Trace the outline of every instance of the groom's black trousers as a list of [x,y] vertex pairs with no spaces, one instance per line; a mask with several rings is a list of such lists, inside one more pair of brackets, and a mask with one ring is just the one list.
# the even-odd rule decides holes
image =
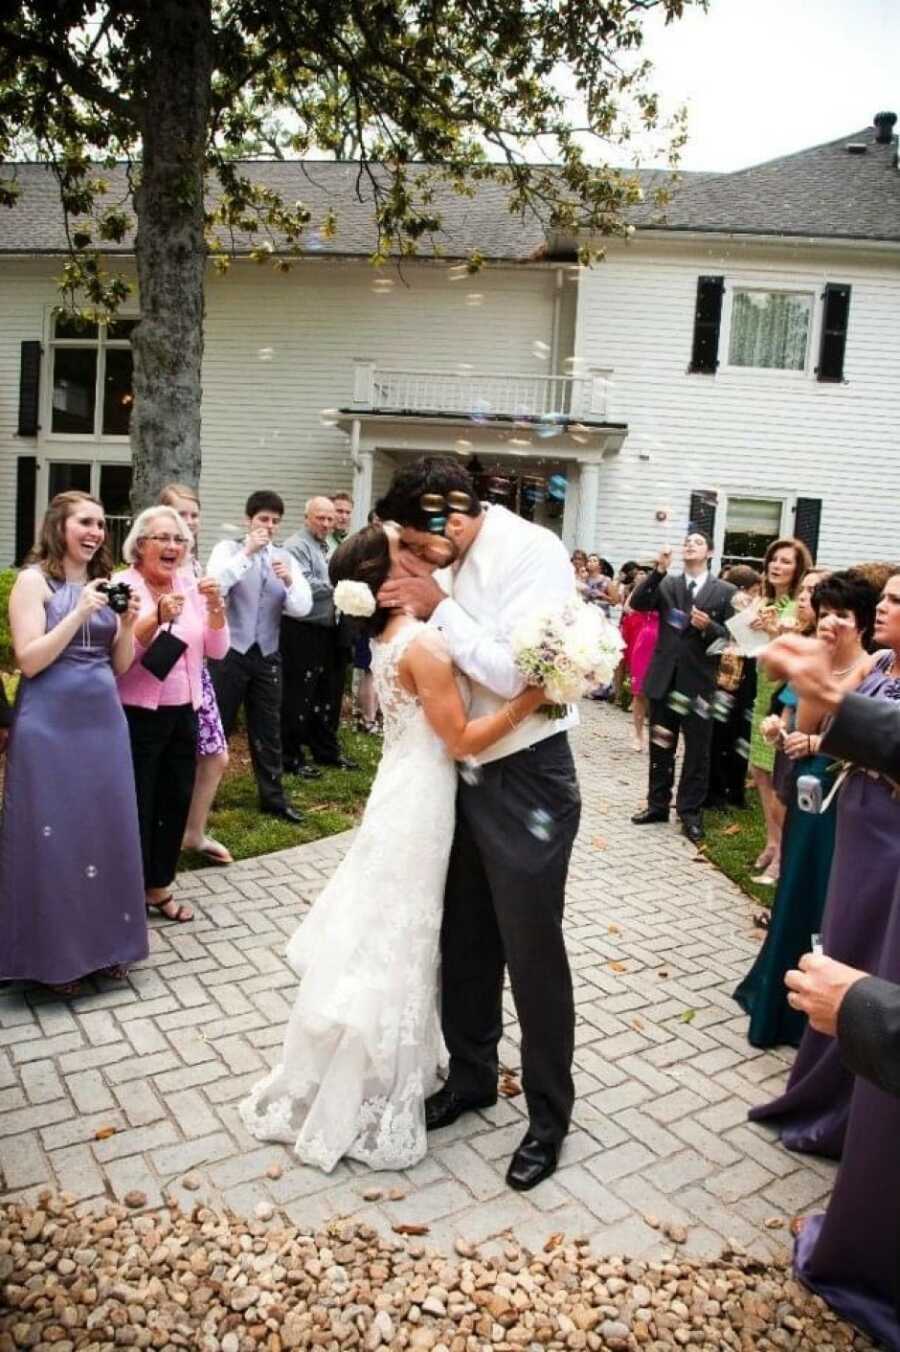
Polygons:
[[574,1007],[571,977],[563,936],[564,891],[570,854],[580,819],[581,803],[572,755],[564,732],[505,758],[484,765],[477,784],[460,783],[457,800],[457,822],[449,866],[441,942],[443,1031],[450,1055],[449,1087],[465,1098],[489,1099],[497,1093],[504,965],[508,970],[521,1029],[522,1078],[532,1133],[541,1141],[560,1142],[568,1130],[574,1099],[571,1069],[574,1047]]

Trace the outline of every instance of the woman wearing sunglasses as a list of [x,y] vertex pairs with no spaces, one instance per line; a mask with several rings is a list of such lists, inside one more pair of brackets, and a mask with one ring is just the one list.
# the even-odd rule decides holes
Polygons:
[[190,530],[172,507],[154,505],[138,515],[122,549],[131,566],[121,577],[140,597],[140,612],[135,629],[135,662],[119,680],[120,695],[128,721],[138,803],[147,908],[157,910],[170,921],[184,922],[193,918],[191,908],[174,900],[172,887],[194,787],[204,657],[223,658],[229,647],[229,632],[217,583],[208,577],[195,580],[187,565],[191,542]]

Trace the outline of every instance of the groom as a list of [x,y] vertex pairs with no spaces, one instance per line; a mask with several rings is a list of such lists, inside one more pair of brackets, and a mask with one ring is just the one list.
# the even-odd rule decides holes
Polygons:
[[[428,1129],[446,1127],[464,1113],[496,1103],[504,970],[507,966],[521,1029],[522,1076],[530,1127],[507,1169],[507,1183],[519,1190],[530,1189],[554,1172],[573,1108],[574,1003],[562,923],[568,862],[580,819],[580,796],[566,731],[578,721],[573,711],[556,721],[539,713],[528,718],[482,756],[480,767],[459,778],[455,835],[448,869],[441,943],[443,1032],[451,1058],[447,1084],[425,1102]],[[379,520],[399,523],[406,575],[385,583],[378,602],[411,611],[441,630],[455,665],[471,679],[470,718],[490,713],[525,687],[510,650],[510,636],[522,618],[572,598],[574,575],[563,545],[550,531],[529,523],[500,506],[481,506],[471,477],[456,460],[421,459],[399,470],[376,509]],[[430,576],[436,561],[452,564],[452,598]]]

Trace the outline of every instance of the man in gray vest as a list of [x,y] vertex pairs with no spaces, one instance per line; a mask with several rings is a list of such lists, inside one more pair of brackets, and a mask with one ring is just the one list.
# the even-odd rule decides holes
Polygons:
[[209,664],[226,737],[231,735],[240,705],[245,707],[249,745],[262,812],[299,824],[302,815],[287,803],[283,789],[281,731],[282,678],[279,633],[282,615],[305,616],[313,606],[310,588],[302,572],[286,552],[273,546],[273,538],[284,514],[284,503],[278,494],[264,490],[253,493],[246,502],[247,534],[243,541],[225,540],[215,546],[206,571],[217,581],[226,600],[231,646],[224,660]]
[[338,673],[347,663],[340,664],[339,635],[328,568],[328,540],[335,526],[335,511],[330,499],[316,496],[306,503],[305,524],[286,540],[284,547],[309,583],[313,606],[302,619],[291,618],[287,611],[281,626],[281,650],[284,667],[284,696],[282,708],[282,737],[285,771],[307,778],[319,778],[320,771],[305,763],[304,746],[308,748],[316,764],[349,768],[356,767],[343,756],[337,736],[343,688],[338,689]]

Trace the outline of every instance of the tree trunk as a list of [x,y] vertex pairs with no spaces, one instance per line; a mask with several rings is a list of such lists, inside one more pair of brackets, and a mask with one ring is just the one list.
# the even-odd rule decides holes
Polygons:
[[204,233],[204,168],[207,143],[213,51],[211,0],[150,0],[142,22],[144,33],[138,47],[144,49],[146,101],[142,130],[143,156],[135,202],[137,220],[136,251],[141,319],[132,334],[135,400],[131,424],[133,467],[132,508],[137,511],[156,501],[161,486],[174,479],[196,487],[200,473],[201,396],[206,248]]

